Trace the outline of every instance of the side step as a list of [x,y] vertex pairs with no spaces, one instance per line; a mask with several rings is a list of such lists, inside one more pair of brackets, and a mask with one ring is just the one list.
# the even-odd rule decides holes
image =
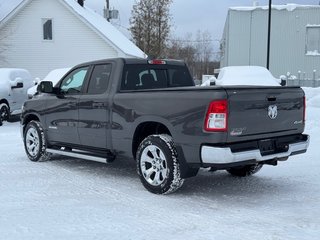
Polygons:
[[108,159],[106,158],[95,156],[90,155],[83,153],[70,151],[60,150],[53,149],[47,148],[46,150],[48,153],[57,154],[61,155],[66,156],[83,159],[98,162],[107,163],[108,161]]

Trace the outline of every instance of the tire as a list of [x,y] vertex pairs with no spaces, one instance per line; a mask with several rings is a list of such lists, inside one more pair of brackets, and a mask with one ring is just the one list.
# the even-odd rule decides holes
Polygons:
[[243,177],[250,176],[258,172],[262,168],[263,164],[259,164],[259,163],[257,164],[249,165],[227,169],[227,173],[228,172],[232,175],[238,177]]
[[23,135],[25,150],[27,155],[30,160],[35,162],[40,161],[45,161],[50,159],[51,154],[46,152],[46,139],[43,128],[40,123],[41,122],[35,121],[30,121],[27,125],[24,132],[24,137]]
[[180,165],[177,157],[177,153],[171,136],[163,134],[159,135],[151,135],[142,141],[138,149],[136,157],[137,161],[137,171],[140,177],[141,182],[148,191],[155,194],[167,194],[177,191],[183,184],[185,180],[181,178],[180,171]]
[[10,115],[10,111],[9,106],[5,103],[0,103],[0,117],[2,121],[7,121],[9,119]]

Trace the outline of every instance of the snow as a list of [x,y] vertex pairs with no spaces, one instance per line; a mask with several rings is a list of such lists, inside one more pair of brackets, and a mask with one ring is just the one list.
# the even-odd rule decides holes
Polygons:
[[216,85],[240,85],[261,86],[280,86],[280,80],[274,78],[270,72],[266,68],[258,66],[233,66],[229,67],[225,67],[221,69],[217,80],[216,81]]
[[[57,69],[53,70],[50,72],[48,74],[42,81],[51,81],[53,84],[54,87],[58,82],[71,68],[59,68],[61,69]],[[27,92],[30,97],[34,95],[36,93],[38,85],[36,85],[30,88],[29,88]]]
[[[285,5],[272,5],[272,9],[281,11],[282,10],[293,11],[297,9],[301,9],[316,8],[320,8],[320,6],[316,5],[303,5],[291,3],[289,3]],[[261,10],[268,10],[269,8],[269,6],[255,6],[245,7],[242,6],[238,7],[230,7],[230,10],[241,11],[252,11],[260,9]]]
[[320,24],[307,24],[306,28],[307,27],[320,27]]
[[317,50],[313,50],[315,51],[307,51],[306,55],[311,56],[320,56],[320,52]]
[[141,50],[126,37],[117,29],[109,22],[101,16],[90,9],[86,7],[81,7],[76,1],[72,0],[63,0],[76,12],[86,21],[100,32],[104,36],[116,46],[120,48],[123,52],[134,57],[146,58],[145,53]]
[[223,240],[227,239],[292,240],[296,239],[311,240],[319,240],[320,228],[320,187],[319,174],[320,164],[318,153],[320,142],[319,130],[320,106],[309,105],[320,96],[320,89],[305,88],[308,101],[306,133],[311,134],[311,143],[307,154],[295,156],[275,167],[265,165],[256,176],[245,178],[233,178],[224,171],[211,173],[205,169],[201,170],[197,177],[186,180],[184,186],[174,194],[166,196],[154,195],[146,191],[140,182],[135,169],[135,164],[132,159],[120,159],[109,165],[64,157],[55,156],[52,161],[35,163],[28,160],[24,151],[19,129],[19,123],[5,123],[0,129],[0,227],[1,239],[11,240],[22,239],[52,240],[61,239],[173,239],[177,240],[194,239],[208,239]]
[[8,14],[8,13],[12,12],[22,1],[23,0],[1,0],[0,5],[0,23]]

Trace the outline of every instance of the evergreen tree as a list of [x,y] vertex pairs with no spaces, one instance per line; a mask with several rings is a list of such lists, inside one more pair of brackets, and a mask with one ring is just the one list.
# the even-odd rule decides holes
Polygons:
[[172,2],[172,0],[136,0],[132,10],[132,16],[130,19],[130,30],[134,41],[138,47],[151,57],[164,57],[165,51],[167,46],[167,42],[170,32],[171,25],[170,24],[170,5]]

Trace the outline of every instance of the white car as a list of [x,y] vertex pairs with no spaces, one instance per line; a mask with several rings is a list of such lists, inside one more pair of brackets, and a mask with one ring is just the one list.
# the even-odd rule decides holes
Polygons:
[[21,113],[21,108],[23,104],[27,99],[27,91],[30,87],[34,85],[31,75],[28,71],[24,69],[10,68],[0,68],[0,116],[1,120],[8,120],[10,115],[16,115]]
[[[49,72],[47,76],[42,80],[40,81],[51,81],[53,84],[54,87],[59,81],[71,68],[59,68],[61,69],[56,69]],[[38,85],[36,85],[27,90],[28,96],[29,100],[30,99],[37,93],[37,89]]]

